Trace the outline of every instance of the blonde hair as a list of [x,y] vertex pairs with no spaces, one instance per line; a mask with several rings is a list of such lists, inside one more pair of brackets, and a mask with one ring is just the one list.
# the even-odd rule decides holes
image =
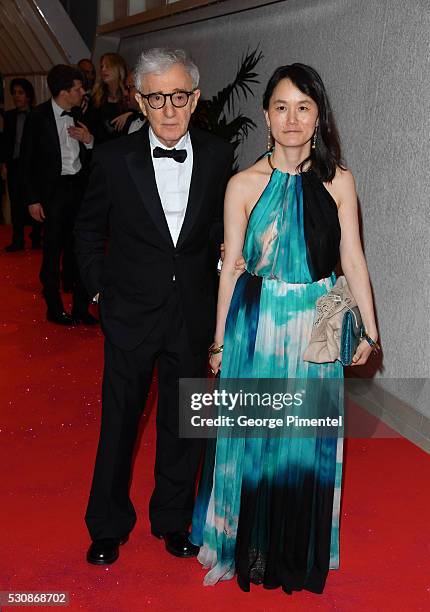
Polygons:
[[[118,85],[116,94],[119,99],[119,106],[126,108],[126,103],[124,98],[125,88],[125,81],[128,71],[126,63],[122,56],[116,53],[104,53],[100,59],[100,66],[104,60],[109,67],[115,71]],[[100,77],[99,77],[93,89],[92,96],[93,103],[95,108],[100,108],[103,104],[107,102],[109,95],[109,90],[107,86]]]

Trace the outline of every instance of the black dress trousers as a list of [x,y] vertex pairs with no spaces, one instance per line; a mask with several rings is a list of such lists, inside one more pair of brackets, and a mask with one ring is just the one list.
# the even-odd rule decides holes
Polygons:
[[45,216],[44,227],[43,254],[42,264],[40,272],[40,280],[43,286],[43,293],[49,310],[53,313],[61,313],[64,309],[60,293],[60,267],[61,257],[67,257],[71,264],[71,270],[73,285],[73,310],[75,314],[81,314],[87,311],[89,298],[81,280],[73,248],[73,231],[76,217],[81,204],[84,184],[82,176],[78,174],[71,176],[62,176],[58,179],[53,193],[44,207]]
[[207,354],[193,354],[189,343],[178,293],[172,281],[172,290],[167,303],[160,313],[159,322],[143,342],[135,350],[125,351],[105,340],[105,363],[102,396],[102,410],[101,429],[94,474],[86,516],[86,523],[93,540],[110,537],[122,538],[132,530],[136,521],[136,515],[129,493],[132,459],[140,420],[148,394],[155,362],[158,367],[158,402],[156,422],[157,434],[156,456],[154,473],[155,485],[150,502],[149,514],[153,531],[164,533],[186,529],[191,521],[194,502],[195,482],[202,449],[202,440],[178,438],[179,418],[178,409],[179,397],[178,382],[181,377],[203,377],[206,373]]
[[11,211],[11,220],[13,229],[12,240],[12,244],[19,246],[24,246],[24,229],[26,225],[31,225],[33,229],[31,236],[33,243],[40,243],[41,237],[41,224],[30,217],[25,201],[23,189],[24,176],[19,158],[8,163],[7,168],[7,179],[8,189]]

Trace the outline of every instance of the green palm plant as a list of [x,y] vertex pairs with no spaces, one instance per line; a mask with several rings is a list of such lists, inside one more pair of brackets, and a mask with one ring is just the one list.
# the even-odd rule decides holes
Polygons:
[[259,74],[255,72],[255,68],[263,57],[263,53],[256,48],[253,52],[248,52],[242,57],[234,80],[209,100],[200,99],[193,117],[193,125],[214,133],[232,144],[235,152],[234,173],[238,168],[236,151],[240,143],[247,138],[249,132],[257,127],[254,121],[240,112],[232,120],[227,117],[235,113],[237,105],[242,97],[247,100],[249,96],[255,96],[250,85],[261,82],[256,78]]

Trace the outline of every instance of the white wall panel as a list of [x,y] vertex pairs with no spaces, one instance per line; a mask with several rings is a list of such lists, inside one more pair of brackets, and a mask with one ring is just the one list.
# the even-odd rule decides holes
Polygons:
[[262,84],[255,87],[255,98],[241,105],[241,110],[258,123],[258,130],[252,133],[240,152],[241,166],[249,165],[265,149],[266,135],[260,106],[263,86],[278,65],[299,61],[311,64],[320,72],[328,88],[339,126],[345,157],[356,178],[362,213],[365,248],[375,293],[379,323],[384,350],[383,377],[428,377],[430,356],[429,299],[430,295],[429,214],[430,176],[428,169],[428,137],[430,125],[430,73],[429,69],[430,31],[430,4],[419,0],[369,0],[365,3],[352,0],[290,0],[218,18],[163,30],[123,40],[120,49],[130,64],[134,63],[140,50],[153,46],[184,47],[190,51],[201,70],[203,95],[210,96],[224,86],[233,76],[241,54],[259,45],[265,57],[258,67]]

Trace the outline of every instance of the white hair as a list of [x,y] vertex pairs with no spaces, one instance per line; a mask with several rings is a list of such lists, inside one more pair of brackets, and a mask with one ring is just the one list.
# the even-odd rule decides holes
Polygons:
[[199,82],[199,71],[194,62],[190,59],[185,51],[181,49],[155,48],[143,51],[140,56],[134,71],[134,79],[137,89],[141,91],[142,83],[142,78],[149,73],[162,74],[167,71],[175,64],[181,64],[189,74],[192,80],[192,88],[197,89]]

